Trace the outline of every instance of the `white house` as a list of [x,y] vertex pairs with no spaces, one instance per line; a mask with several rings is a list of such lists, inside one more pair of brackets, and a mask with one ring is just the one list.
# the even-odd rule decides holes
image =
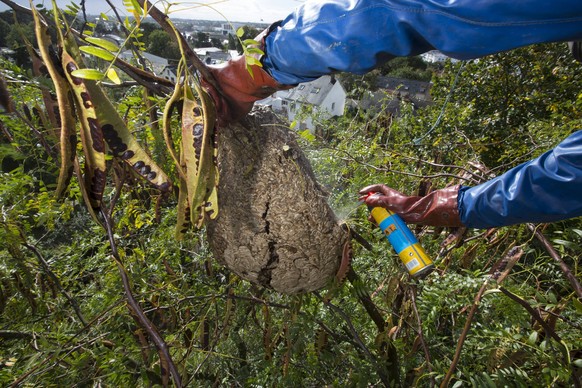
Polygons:
[[228,52],[224,52],[222,49],[214,47],[208,47],[206,48],[195,48],[194,50],[198,57],[205,63],[209,65],[215,64],[219,64],[227,61],[231,59],[231,54]]
[[444,62],[448,59],[449,59],[453,62],[457,62],[457,60],[449,57],[437,50],[432,50],[420,55],[422,56],[420,57],[426,62],[433,63],[437,63]]
[[159,76],[168,80],[174,83],[178,82],[177,81],[177,65],[173,64],[168,64],[170,65],[165,66],[161,72],[160,72]]
[[[333,76],[326,75],[307,83],[303,83],[292,89],[278,92],[266,99],[257,102],[258,104],[270,106],[276,111],[284,113],[290,121],[294,121],[302,107],[311,106],[313,109],[313,113],[321,113],[329,117],[343,115],[346,102],[346,92],[337,79]],[[315,131],[315,125],[310,117],[298,123],[300,128]]]

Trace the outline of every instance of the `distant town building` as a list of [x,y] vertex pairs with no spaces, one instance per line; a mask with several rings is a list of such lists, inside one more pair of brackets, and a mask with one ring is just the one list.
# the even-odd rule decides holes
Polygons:
[[431,83],[429,82],[405,79],[394,77],[382,76],[377,79],[376,85],[379,89],[383,89],[393,94],[403,97],[409,97],[418,101],[430,101],[431,99],[430,93]]
[[454,62],[458,61],[457,60],[449,57],[437,50],[433,50],[426,53],[422,54],[421,53],[421,58],[425,61],[431,63],[436,63],[445,62],[446,60],[450,60]]
[[[301,108],[308,106],[312,107],[314,114],[321,113],[330,117],[343,115],[347,97],[346,92],[339,81],[334,76],[326,75],[310,82],[300,84],[291,90],[280,91],[266,99],[257,102],[257,104],[271,106],[275,112],[283,113],[290,121],[294,121]],[[308,116],[305,120],[298,123],[300,129],[308,129],[313,132],[316,128],[312,118]]]
[[165,66],[163,70],[160,72],[159,76],[168,80],[174,83],[178,82],[177,81],[177,65],[173,64],[168,64],[170,65]]
[[193,49],[197,55],[204,63],[209,64],[219,64],[227,61],[232,58],[230,52],[224,52],[222,49],[214,47],[209,47],[207,48],[199,48]]

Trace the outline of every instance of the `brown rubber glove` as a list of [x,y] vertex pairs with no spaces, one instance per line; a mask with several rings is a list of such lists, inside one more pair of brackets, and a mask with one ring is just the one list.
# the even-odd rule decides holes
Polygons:
[[[457,201],[459,186],[454,186],[434,191],[423,197],[417,196],[407,196],[383,184],[377,184],[366,187],[359,191],[361,201],[372,207],[383,207],[399,215],[406,223],[417,223],[425,225],[448,227],[458,227],[463,226],[460,220]],[[378,193],[379,195],[370,196],[371,193]]]
[[[214,77],[218,88],[213,87],[208,81],[201,81],[215,101],[219,123],[224,125],[242,118],[252,109],[254,102],[266,98],[277,91],[291,88],[295,85],[281,85],[261,67],[256,65],[251,65],[252,75],[248,72],[246,59],[244,55],[232,59],[225,63],[214,66],[209,66],[209,70]],[[269,32],[279,24],[275,23],[254,39],[259,43],[260,49],[265,53],[265,39]]]

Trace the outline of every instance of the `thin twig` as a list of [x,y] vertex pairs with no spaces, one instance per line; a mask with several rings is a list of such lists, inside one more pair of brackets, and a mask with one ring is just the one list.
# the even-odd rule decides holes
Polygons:
[[86,326],[87,322],[83,315],[77,302],[74,298],[70,296],[60,282],[57,276],[51,271],[50,266],[41,253],[36,247],[32,245],[27,243],[23,243],[23,246],[30,250],[38,259],[42,267],[45,272],[52,280],[71,305],[77,316],[80,320],[83,325]]
[[[332,311],[336,314],[340,316],[345,322],[347,326],[350,333],[357,344],[364,353],[374,364],[377,362],[375,357],[364,343],[358,334],[349,316],[340,308],[336,306],[329,301],[322,297],[316,292],[313,294],[326,306]],[[389,382],[389,380],[383,370],[377,368],[377,373],[385,386],[388,387],[392,386]]]
[[454,356],[448,371],[439,387],[444,388],[448,386],[454,372],[459,361],[464,343],[471,327],[472,322],[480,304],[484,293],[489,285],[490,281],[494,281],[500,283],[504,280],[506,275],[507,275],[505,270],[509,270],[521,256],[520,249],[516,247],[515,249],[511,249],[500,259],[496,262],[490,270],[488,275],[482,285],[475,298],[467,319],[463,330],[459,338]]
[[[50,361],[58,356],[62,356],[61,352],[54,352],[49,354],[46,358],[37,364],[14,381],[10,385],[11,388],[15,388],[20,387],[23,382],[34,373],[38,371],[41,367]],[[86,325],[82,328],[72,337],[63,345],[63,347],[71,343],[76,338],[84,332],[88,330],[92,327],[94,323],[102,319],[102,317],[120,304],[122,300],[120,299],[114,303],[101,313],[96,316]]]
[[432,373],[432,364],[429,349],[424,338],[422,330],[422,321],[417,307],[416,298],[416,287],[414,287],[409,290],[409,292],[411,299],[413,309],[417,322],[419,328],[418,333],[419,339],[422,346],[424,352],[428,371],[429,371],[431,382],[430,386],[434,387],[436,384],[434,376]]
[[[563,347],[565,354],[564,354],[568,361],[570,357],[569,350],[558,334],[553,330],[536,310],[530,306],[528,302],[519,297],[503,287],[499,287],[499,290],[505,295],[523,307],[542,327],[545,333],[558,342]],[[575,372],[573,370],[572,377],[575,388],[579,388],[581,386],[580,382],[577,377]]]

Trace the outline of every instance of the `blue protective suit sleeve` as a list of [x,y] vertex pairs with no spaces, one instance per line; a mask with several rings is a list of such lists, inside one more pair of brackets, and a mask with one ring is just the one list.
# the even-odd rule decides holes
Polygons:
[[481,228],[504,226],[527,222],[552,222],[582,215],[582,131],[578,131],[568,137],[555,148],[528,162],[516,167],[493,179],[475,187],[462,187],[459,192],[458,202],[461,221],[468,227]]
[[416,55],[435,49],[457,59],[470,59],[535,43],[576,40],[582,39],[582,0],[357,0],[332,0],[320,1],[308,0],[287,17],[265,39],[266,55],[263,59],[264,68],[281,84],[295,84],[313,80],[323,75],[339,71],[365,73],[394,57]]

